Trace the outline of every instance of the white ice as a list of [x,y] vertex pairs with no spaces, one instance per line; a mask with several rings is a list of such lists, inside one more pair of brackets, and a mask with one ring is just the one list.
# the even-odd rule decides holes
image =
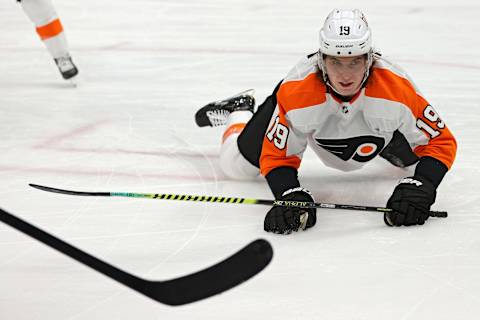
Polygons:
[[[218,262],[258,237],[270,240],[275,252],[272,263],[255,278],[218,296],[183,307],[163,306],[121,285],[5,225],[0,224],[0,320],[55,319],[310,319],[471,320],[480,318],[480,153],[477,139],[480,132],[480,40],[478,36],[480,4],[473,0],[441,1],[357,1],[189,0],[167,1],[153,0],[55,1],[66,31],[73,57],[80,70],[80,83],[75,89],[63,81],[25,14],[14,0],[0,1],[0,206],[76,246],[134,274],[148,279],[163,280],[184,275]],[[237,182],[226,179],[218,169],[218,153],[221,129],[197,128],[193,120],[195,110],[208,102],[254,87],[260,103],[300,57],[317,50],[317,34],[324,17],[334,7],[360,7],[369,19],[376,45],[408,71],[457,137],[459,145],[457,160],[439,188],[435,209],[449,211],[448,219],[430,219],[423,227],[387,228],[380,214],[349,211],[319,210],[317,225],[313,229],[283,237],[263,232],[263,219],[268,207],[174,202],[113,198],[76,197],[47,193],[28,187],[28,182],[87,191],[120,191],[158,193],[187,193],[262,198],[272,198],[264,179],[251,182]],[[300,171],[302,184],[313,192],[317,201],[384,206],[397,180],[412,172],[395,168],[381,159],[352,174],[326,169],[312,154],[307,152]]]

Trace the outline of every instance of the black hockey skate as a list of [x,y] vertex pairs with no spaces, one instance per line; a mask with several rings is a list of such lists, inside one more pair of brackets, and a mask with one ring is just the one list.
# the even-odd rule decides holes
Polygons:
[[231,112],[238,111],[249,111],[253,112],[255,103],[254,94],[254,89],[249,89],[229,98],[212,102],[203,107],[196,112],[195,117],[196,124],[201,127],[207,126],[211,126],[213,127],[225,125],[227,117]]
[[74,77],[78,74],[78,70],[74,63],[73,63],[72,59],[70,55],[67,55],[62,57],[56,58],[54,60],[62,76],[65,80],[68,80]]

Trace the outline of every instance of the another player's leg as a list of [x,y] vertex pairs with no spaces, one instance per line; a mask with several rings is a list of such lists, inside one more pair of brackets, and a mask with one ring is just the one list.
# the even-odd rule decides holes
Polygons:
[[34,24],[37,32],[39,36],[44,43],[55,62],[63,78],[67,80],[74,77],[78,74],[78,70],[73,62],[68,50],[68,46],[63,27],[53,6],[51,0],[21,0],[20,2],[26,14]]
[[395,166],[404,168],[414,164],[419,160],[418,156],[412,151],[412,149],[403,134],[396,130],[393,135],[393,137],[389,144],[385,147],[379,155],[388,161]]

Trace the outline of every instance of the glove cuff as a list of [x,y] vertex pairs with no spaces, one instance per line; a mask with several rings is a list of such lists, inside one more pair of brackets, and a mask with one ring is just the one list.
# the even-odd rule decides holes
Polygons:
[[300,192],[307,193],[313,200],[313,196],[312,193],[308,190],[302,187],[296,187],[287,190],[283,192],[281,196],[284,197],[292,193],[296,192]]
[[415,176],[406,177],[400,180],[397,185],[405,184],[406,185],[410,185],[418,187],[422,187],[422,186],[430,190],[436,191],[436,187],[430,180],[419,175],[413,175]]

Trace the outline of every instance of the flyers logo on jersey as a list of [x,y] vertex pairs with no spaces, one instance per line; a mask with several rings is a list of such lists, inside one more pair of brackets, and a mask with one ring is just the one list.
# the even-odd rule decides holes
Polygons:
[[319,146],[345,161],[352,159],[359,162],[367,162],[374,158],[383,148],[385,144],[385,140],[383,138],[374,136],[360,136],[358,137],[343,139],[315,139],[318,146]]

